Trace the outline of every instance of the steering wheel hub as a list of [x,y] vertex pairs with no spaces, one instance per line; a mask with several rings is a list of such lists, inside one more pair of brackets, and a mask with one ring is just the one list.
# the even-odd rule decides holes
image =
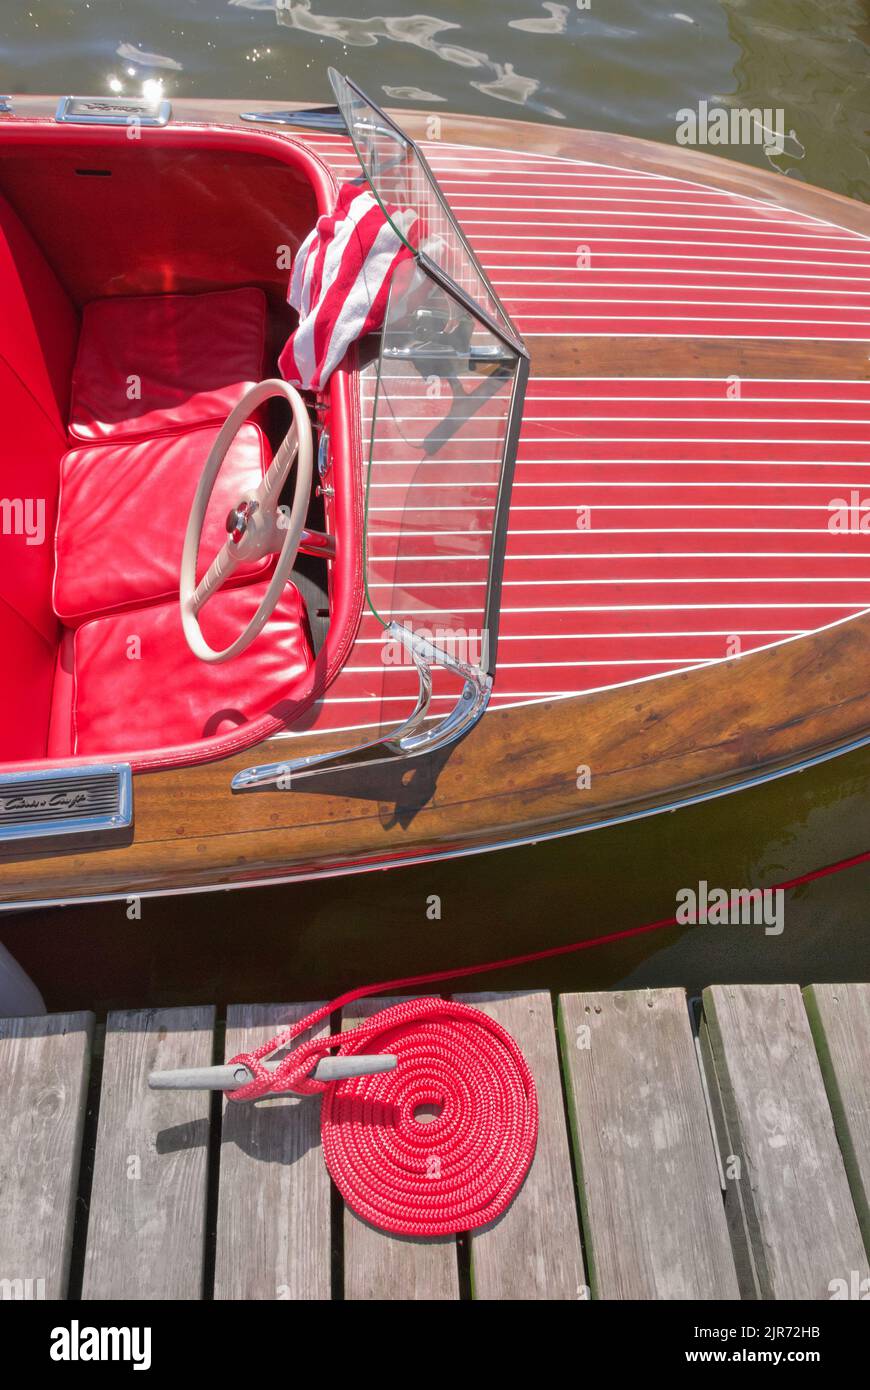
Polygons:
[[248,519],[252,509],[256,509],[256,503],[252,503],[246,500],[242,500],[228,513],[225,528],[234,543],[238,544],[246,533],[248,528]]

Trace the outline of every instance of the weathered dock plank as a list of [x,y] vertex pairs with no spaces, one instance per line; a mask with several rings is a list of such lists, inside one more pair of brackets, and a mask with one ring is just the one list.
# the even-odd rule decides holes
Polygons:
[[114,1012],[108,1018],[82,1295],[86,1299],[196,1299],[202,1297],[210,1102],[209,1093],[190,1091],[151,1091],[147,1083],[150,1070],[209,1065],[212,1061],[214,1008],[194,1008]]
[[[224,1102],[220,1166],[214,1296],[218,1299],[323,1300],[331,1298],[331,1186],[320,1146],[320,1099],[287,1097],[251,1103]],[[228,1008],[225,1059],[253,1049],[320,1006],[313,1003],[298,1005],[252,1005]],[[328,1034],[328,1020],[315,1029],[312,1036]]]
[[759,1283],[752,1248],[747,1239],[747,1223],[744,1192],[741,1184],[733,1179],[733,1157],[737,1144],[729,1129],[718,1078],[714,1063],[707,1020],[701,1012],[698,1023],[698,1044],[703,1078],[706,1087],[719,1157],[720,1179],[723,1185],[724,1207],[741,1299],[757,1299],[759,1295]]
[[0,1018],[0,1193],[0,1299],[59,1299],[66,1295],[94,1020],[90,1011],[28,1018]]
[[586,1287],[552,1006],[549,992],[521,992],[508,994],[489,993],[459,996],[463,1001],[481,1009],[508,1030],[520,1046],[535,1079],[539,1109],[539,1130],[535,1156],[523,1186],[508,1210],[494,1222],[471,1234],[471,1264],[473,1297],[484,1300],[578,1299],[586,1296]]
[[609,1299],[705,1299],[738,1297],[738,1287],[723,1207],[719,1174],[684,992],[679,989],[564,995],[559,999],[559,1019],[578,1167],[587,1262],[594,1297]]
[[867,1261],[802,997],[797,984],[710,987],[703,994],[711,1051],[734,1154],[726,1157],[726,1174],[734,1157],[738,1160],[747,1232],[762,1299],[830,1299],[832,1280],[867,1277]]
[[804,992],[804,999],[851,1191],[866,1249],[870,1254],[870,1062],[870,984],[824,985],[811,985]]
[[[400,1237],[374,1228],[345,1207],[344,1212],[344,1295],[349,1300],[450,1300],[460,1297],[456,1241],[454,1237],[419,1239]],[[398,1000],[390,998],[359,1000],[343,1012],[342,1027],[349,1028]]]

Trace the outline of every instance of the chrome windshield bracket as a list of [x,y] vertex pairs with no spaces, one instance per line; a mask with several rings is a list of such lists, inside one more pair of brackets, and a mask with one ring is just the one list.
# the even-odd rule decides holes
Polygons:
[[293,126],[298,128],[347,134],[347,129],[344,118],[337,106],[313,108],[301,108],[297,110],[277,110],[261,112],[251,111],[241,112],[240,117],[243,121],[255,123],[266,123]]
[[[409,653],[417,670],[419,685],[417,702],[410,715],[389,733],[349,748],[244,769],[232,779],[231,789],[235,792],[269,789],[288,790],[302,778],[359,765],[419,756],[450,745],[464,736],[478,721],[489,703],[493,678],[482,669],[455,658],[400,624],[392,621],[386,630],[392,640],[402,644]],[[432,698],[432,666],[441,666],[462,679],[462,689],[452,710],[437,723],[426,723]]]

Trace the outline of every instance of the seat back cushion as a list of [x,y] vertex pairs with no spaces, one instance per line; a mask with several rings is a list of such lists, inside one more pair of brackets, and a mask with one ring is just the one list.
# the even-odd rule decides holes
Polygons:
[[242,288],[201,294],[103,298],[85,305],[78,353],[74,373],[69,428],[71,438],[85,443],[140,438],[224,419],[248,386],[263,378],[266,326],[266,298],[258,288]]
[[38,246],[7,201],[0,197],[0,407],[3,425],[0,434],[0,640],[4,656],[0,676],[0,758],[12,760],[44,756],[58,631],[51,603],[53,552],[60,460],[67,444],[65,424],[78,327],[76,311]]
[[[159,435],[152,440],[85,446],[69,451],[63,460],[56,544],[54,610],[63,623],[72,626],[101,613],[178,597],[182,550],[191,506],[206,460],[220,430],[214,425],[173,435]],[[199,579],[226,540],[226,518],[230,509],[253,492],[262,480],[272,455],[260,427],[246,423],[232,442],[217,477],[207,511],[200,548]],[[271,565],[271,556],[239,567],[233,580],[240,583],[262,575]]]

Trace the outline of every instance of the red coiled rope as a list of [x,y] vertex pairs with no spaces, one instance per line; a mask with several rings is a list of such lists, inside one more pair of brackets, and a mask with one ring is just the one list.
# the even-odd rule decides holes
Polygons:
[[[304,1094],[324,1093],[321,1129],[326,1166],[345,1200],[358,1215],[384,1229],[405,1235],[434,1236],[475,1229],[505,1211],[520,1187],[535,1152],[538,1112],[533,1078],[517,1044],[507,1031],[477,1008],[435,998],[411,999],[383,1010],[354,1029],[304,1043],[287,1054],[273,1071],[262,1060],[288,1046],[293,1039],[338,1009],[368,995],[426,985],[562,955],[678,925],[674,916],[602,936],[485,964],[373,984],[343,994],[249,1054],[239,1054],[231,1063],[247,1065],[254,1080],[226,1095],[233,1100],[251,1100],[283,1090]],[[399,1058],[395,1071],[335,1082],[317,1082],[309,1074],[318,1060],[336,1050],[341,1054],[390,1052]],[[772,891],[790,889],[869,861],[870,850],[774,885]],[[426,1105],[438,1108],[437,1118],[425,1124],[414,1113]]]
[[[537,1099],[532,1075],[515,1040],[488,1015],[461,1003],[434,998],[400,1003],[383,1011],[354,1031],[352,1051],[395,1053],[399,1059],[396,1071],[354,1079],[333,1088],[325,1095],[321,1125],[324,1155],[330,1174],[349,1206],[360,1216],[382,1228],[405,1235],[436,1236],[477,1228],[503,1212],[521,1186],[535,1151],[538,1123]],[[427,1123],[417,1117],[421,1106],[435,1107],[438,1116]]]
[[[262,1058],[273,1049],[273,1042],[232,1060],[251,1069],[254,1081],[228,1094],[234,1099],[250,1099],[277,1090],[324,1092],[320,1133],[327,1168],[347,1204],[360,1216],[383,1229],[405,1235],[436,1236],[475,1229],[503,1212],[521,1186],[535,1151],[538,1122],[537,1098],[532,1074],[516,1042],[504,1028],[481,1011],[459,1002],[425,998],[400,1002],[376,1014],[351,1031],[307,1043],[292,1052],[275,1072],[263,1067]],[[317,1058],[339,1045],[341,1054],[396,1054],[399,1063],[394,1071],[334,1083],[318,1082],[306,1075]],[[326,1014],[328,1006],[296,1024],[293,1034],[311,1026]],[[438,1113],[429,1121],[419,1118],[421,1107],[432,1107]]]

